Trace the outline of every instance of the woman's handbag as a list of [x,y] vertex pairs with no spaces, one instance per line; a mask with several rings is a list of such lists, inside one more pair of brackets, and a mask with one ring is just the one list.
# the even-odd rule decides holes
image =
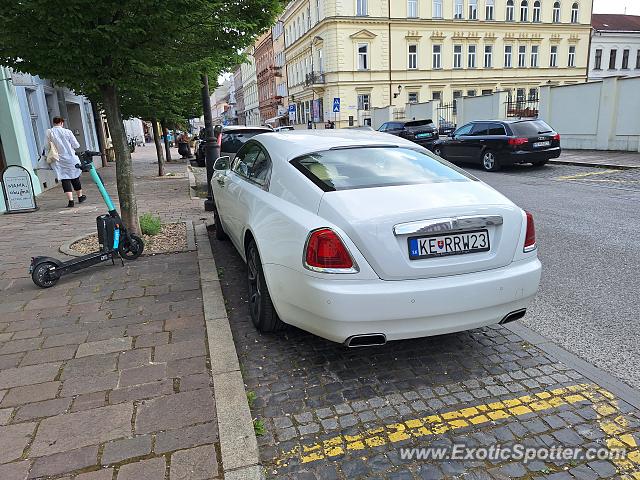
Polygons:
[[48,130],[47,134],[48,146],[48,150],[45,157],[47,164],[51,165],[59,160],[59,153],[53,141],[52,141],[50,132]]

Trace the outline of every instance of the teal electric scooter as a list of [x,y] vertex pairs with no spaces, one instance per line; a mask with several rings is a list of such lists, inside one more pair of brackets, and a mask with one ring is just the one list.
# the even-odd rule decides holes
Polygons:
[[84,172],[88,172],[98,188],[108,209],[108,213],[97,217],[97,228],[100,250],[68,261],[61,261],[52,257],[41,256],[33,257],[29,269],[34,283],[41,288],[48,288],[54,286],[63,275],[74,272],[110,260],[114,263],[114,257],[129,260],[137,259],[143,253],[144,245],[142,238],[129,232],[118,214],[99,174],[93,164],[92,157],[101,155],[99,152],[85,151],[79,155],[80,163],[75,166]]

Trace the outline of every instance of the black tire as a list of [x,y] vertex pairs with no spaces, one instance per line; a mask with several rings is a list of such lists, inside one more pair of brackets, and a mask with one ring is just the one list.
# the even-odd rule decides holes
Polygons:
[[500,170],[500,165],[497,158],[495,153],[490,150],[485,150],[482,155],[481,160],[482,166],[485,171],[494,172]]
[[249,293],[249,304],[251,320],[254,325],[260,332],[267,333],[276,332],[284,328],[285,324],[280,320],[276,312],[270,297],[266,283],[257,246],[254,240],[251,240],[246,250],[247,258],[247,274]]
[[54,286],[58,281],[60,277],[55,271],[51,271],[51,267],[55,269],[56,264],[52,262],[43,262],[36,265],[32,273],[32,279],[34,283],[38,286],[42,288],[49,288]]
[[119,253],[121,257],[127,260],[134,260],[141,256],[143,252],[144,248],[144,242],[142,238],[134,234],[129,234],[129,238],[125,235],[122,239],[118,247]]
[[215,234],[217,240],[221,241],[225,241],[229,238],[224,229],[218,213],[216,208],[216,210],[214,210],[214,214]]
[[548,160],[541,160],[543,161],[538,161],[532,162],[533,167],[541,167],[547,164],[548,162]]

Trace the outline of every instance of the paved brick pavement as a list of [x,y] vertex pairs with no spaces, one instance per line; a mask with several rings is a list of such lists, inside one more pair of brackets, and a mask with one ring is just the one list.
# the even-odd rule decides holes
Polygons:
[[[31,255],[65,257],[56,250],[62,242],[95,230],[95,216],[106,210],[94,187],[84,180],[89,202],[72,210],[64,208],[66,201],[60,188],[46,192],[38,200],[40,211],[28,214],[0,216],[0,423],[0,479],[73,478],[78,480],[207,479],[220,477],[218,434],[209,366],[196,252],[146,256],[123,266],[104,264],[62,278],[54,288],[43,290],[34,286],[27,271]],[[201,201],[190,201],[185,163],[166,166],[172,177],[155,178],[154,150],[148,146],[135,155],[134,162],[139,211],[158,213],[165,220],[199,220],[204,216]],[[100,170],[115,200],[114,166]]]
[[[264,422],[266,433],[258,437],[261,459],[270,478],[287,479],[419,479],[462,478],[469,479],[548,478],[553,480],[611,478],[640,479],[640,411],[586,379],[581,373],[505,328],[498,326],[443,336],[394,342],[377,348],[349,349],[291,327],[278,334],[260,335],[249,319],[245,266],[231,244],[210,238],[246,387],[256,395],[251,413]],[[532,448],[557,446],[590,448],[623,447],[629,451],[627,461],[573,459],[539,460],[526,463],[506,459],[490,460],[476,459],[444,460],[404,458],[400,448],[441,447],[450,449],[457,444],[473,448],[501,445],[504,449],[519,444]]]

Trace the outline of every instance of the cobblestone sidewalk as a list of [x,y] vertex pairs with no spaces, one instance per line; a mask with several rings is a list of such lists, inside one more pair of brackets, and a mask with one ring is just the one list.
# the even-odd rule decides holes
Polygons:
[[[76,209],[65,209],[66,200],[58,187],[38,197],[39,212],[17,215],[0,215],[0,422],[0,480],[59,478],[83,480],[211,479],[221,476],[216,416],[209,365],[197,257],[195,252],[142,257],[124,266],[104,264],[62,278],[54,288],[43,290],[34,286],[27,272],[31,255],[65,256],[56,251],[62,242],[95,230],[95,217],[106,209],[89,179],[82,178],[89,201]],[[169,164],[166,169],[172,176],[157,178],[153,147],[144,147],[135,154],[134,164],[139,213],[152,212],[161,216],[164,221],[199,220],[204,216],[201,201],[190,201],[185,164]],[[112,195],[116,200],[114,165],[100,170]]]

